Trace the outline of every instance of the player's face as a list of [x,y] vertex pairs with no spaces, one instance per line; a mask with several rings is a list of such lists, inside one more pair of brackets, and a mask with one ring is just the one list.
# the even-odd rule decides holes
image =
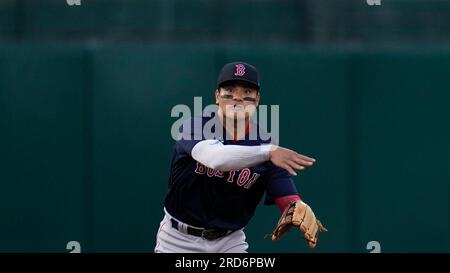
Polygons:
[[258,90],[253,87],[253,85],[243,82],[237,81],[229,85],[223,86],[220,89],[216,90],[216,102],[221,110],[225,114],[227,118],[239,119],[243,119],[247,116],[250,117],[254,114],[256,107],[259,103],[259,94]]

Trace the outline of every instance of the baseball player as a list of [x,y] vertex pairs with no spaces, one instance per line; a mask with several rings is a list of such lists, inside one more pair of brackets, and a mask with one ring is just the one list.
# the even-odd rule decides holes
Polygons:
[[[215,96],[218,111],[212,117],[194,117],[185,122],[180,129],[180,139],[176,142],[172,159],[167,193],[164,204],[164,216],[157,233],[155,253],[198,253],[202,252],[225,253],[245,253],[248,247],[244,229],[254,214],[257,205],[265,193],[265,205],[276,204],[283,213],[272,235],[272,239],[276,240],[293,226],[298,227],[311,248],[316,245],[319,232],[325,230],[317,219],[309,206],[300,199],[292,177],[297,175],[296,171],[314,165],[315,159],[285,148],[270,144],[270,139],[263,137],[258,126],[249,120],[260,100],[260,84],[257,70],[254,66],[243,62],[226,63],[219,74]],[[205,136],[202,130],[187,129],[197,125],[202,127],[211,120],[215,122],[214,136]],[[240,122],[246,126],[236,126]],[[257,137],[252,140],[251,135]]]

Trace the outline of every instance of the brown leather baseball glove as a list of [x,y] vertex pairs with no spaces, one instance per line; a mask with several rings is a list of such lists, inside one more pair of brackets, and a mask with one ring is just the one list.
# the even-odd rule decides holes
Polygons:
[[283,234],[287,232],[293,227],[298,227],[304,235],[304,237],[308,244],[309,248],[314,248],[317,244],[318,237],[319,233],[324,231],[328,231],[315,216],[311,208],[305,203],[299,200],[292,202],[287,206],[279,220],[276,227],[272,234],[272,240],[274,241],[279,239]]

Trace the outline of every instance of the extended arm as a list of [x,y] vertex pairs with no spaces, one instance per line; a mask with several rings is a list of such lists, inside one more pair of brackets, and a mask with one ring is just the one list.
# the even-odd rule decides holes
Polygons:
[[233,145],[224,145],[218,140],[204,140],[199,142],[193,147],[191,155],[197,161],[210,168],[223,171],[238,170],[254,166],[269,160],[269,155],[272,145],[251,146]]
[[237,145],[224,145],[218,140],[204,140],[197,143],[192,149],[191,154],[194,159],[208,167],[223,171],[238,170],[254,166],[269,160],[276,166],[280,167],[286,170],[292,175],[298,175],[293,169],[302,170],[307,166],[311,166],[315,161],[315,159],[299,154],[294,151],[281,147],[273,145],[247,146]]

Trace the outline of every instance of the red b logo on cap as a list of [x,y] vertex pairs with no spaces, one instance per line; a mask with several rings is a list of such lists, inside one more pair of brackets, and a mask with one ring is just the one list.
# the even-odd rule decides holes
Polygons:
[[236,67],[236,71],[234,75],[237,76],[243,76],[245,73],[245,66],[242,64],[237,64]]

